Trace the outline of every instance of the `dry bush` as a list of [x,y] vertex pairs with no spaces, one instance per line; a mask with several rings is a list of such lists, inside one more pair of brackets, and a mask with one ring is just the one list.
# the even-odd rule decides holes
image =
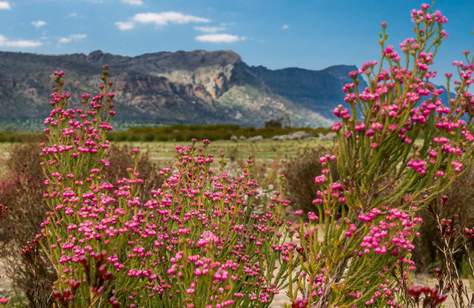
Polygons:
[[[446,194],[447,198],[446,202],[442,209],[441,213],[439,213],[441,218],[455,218],[459,224],[467,226],[472,226],[474,219],[474,167],[470,167],[463,175],[456,180]],[[438,248],[440,245],[440,238],[436,223],[433,216],[428,209],[424,209],[420,214],[423,219],[423,223],[420,229],[420,237],[415,241],[416,247],[414,253],[414,258],[417,265],[418,271],[423,272],[429,271],[436,265],[440,258]],[[464,253],[463,251],[459,251],[456,255],[456,260],[459,266],[462,261]]]
[[[293,209],[301,209],[306,212],[310,211],[314,211],[315,206],[312,203],[316,196],[317,187],[314,182],[315,177],[321,174],[322,166],[320,163],[319,158],[327,152],[323,147],[312,149],[305,149],[296,155],[296,157],[286,162],[283,167],[283,174],[286,180],[284,190],[287,196],[291,200]],[[337,179],[335,168],[332,168],[332,173]]]
[[11,280],[14,287],[20,290],[26,296],[31,307],[49,307],[51,303],[49,294],[51,283],[56,278],[49,263],[38,247],[32,246],[32,250],[28,253],[22,253],[22,248],[28,246],[40,229],[40,224],[44,218],[46,209],[42,201],[42,172],[39,162],[39,146],[35,143],[30,144],[14,145],[12,149],[10,158],[6,165],[7,171],[0,185],[0,203],[7,207],[7,214],[3,218],[0,224],[0,258],[4,259],[6,274]]
[[[27,299],[30,307],[50,307],[52,303],[50,295],[52,282],[55,281],[55,275],[49,262],[34,243],[34,239],[46,214],[46,207],[42,199],[43,187],[41,183],[43,176],[40,164],[40,146],[34,142],[29,144],[18,144],[13,146],[10,157],[6,165],[6,173],[0,183],[0,203],[6,207],[6,211],[0,217],[0,257],[7,267],[6,274],[11,280],[15,289],[20,290]],[[134,163],[129,153],[132,150],[125,146],[112,146],[110,160],[113,167],[108,169],[108,179],[116,179],[127,176],[127,169]],[[158,167],[151,160],[146,152],[138,158],[138,169],[145,182],[142,189],[146,192],[161,185],[163,180],[159,173]]]

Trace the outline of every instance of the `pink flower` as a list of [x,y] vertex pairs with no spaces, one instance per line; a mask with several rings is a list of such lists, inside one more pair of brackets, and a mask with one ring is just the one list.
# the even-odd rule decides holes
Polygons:
[[339,122],[337,122],[333,124],[331,128],[332,131],[337,132],[342,128],[342,124]]
[[218,243],[219,241],[219,239],[213,232],[209,231],[204,231],[201,235],[200,239],[198,240],[197,245],[199,247],[203,247],[210,243],[213,244]]
[[307,215],[309,220],[312,221],[317,221],[319,218],[314,212],[310,211]]
[[412,169],[420,175],[422,175],[422,176],[426,174],[428,170],[427,164],[425,160],[417,159],[412,159],[407,163],[408,168]]
[[60,70],[56,70],[58,71],[54,71],[54,76],[57,78],[62,78],[64,75],[64,71]]
[[460,172],[462,171],[464,167],[463,163],[460,162],[456,160],[452,162],[452,165],[453,167],[456,172]]
[[319,175],[314,178],[314,183],[318,185],[320,185],[326,182],[327,181],[327,177],[324,175]]

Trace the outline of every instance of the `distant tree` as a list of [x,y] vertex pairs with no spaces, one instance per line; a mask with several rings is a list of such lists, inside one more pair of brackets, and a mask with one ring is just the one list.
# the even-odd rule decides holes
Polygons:
[[282,123],[281,119],[271,119],[273,120],[266,121],[264,125],[265,128],[281,128],[283,127],[283,123]]
[[291,127],[289,115],[284,115],[280,117],[279,118],[270,120],[266,122],[265,121],[264,127],[267,128],[280,128]]

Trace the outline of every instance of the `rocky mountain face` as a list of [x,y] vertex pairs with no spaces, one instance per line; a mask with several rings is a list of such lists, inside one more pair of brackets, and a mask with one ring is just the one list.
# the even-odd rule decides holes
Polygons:
[[343,101],[342,86],[348,80],[347,73],[355,68],[354,66],[338,65],[318,71],[293,68],[271,70],[261,66],[250,66],[243,62],[239,55],[231,51],[212,51],[187,51],[150,53],[134,57],[121,56],[95,51],[89,54],[54,55],[40,55],[24,53],[0,52],[0,121],[39,121],[47,115],[50,109],[47,100],[52,87],[50,75],[54,70],[61,69],[65,71],[67,89],[78,96],[82,92],[95,91],[103,64],[109,64],[117,100],[118,119],[125,122],[164,124],[179,123],[231,123],[258,126],[269,120],[280,118],[288,119],[292,126],[319,126],[330,125],[332,107]]

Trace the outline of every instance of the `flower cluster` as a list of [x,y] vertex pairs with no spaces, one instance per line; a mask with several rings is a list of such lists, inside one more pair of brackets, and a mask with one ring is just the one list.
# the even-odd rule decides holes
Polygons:
[[[415,231],[417,226],[421,223],[421,218],[417,217],[412,217],[406,212],[392,208],[382,215],[382,219],[375,224],[370,225],[368,233],[364,237],[361,243],[361,249],[360,254],[367,254],[373,252],[377,254],[385,254],[389,252],[393,255],[407,255],[401,251],[410,252],[415,248],[411,241],[411,238]],[[370,214],[373,214],[376,209],[372,209]],[[367,216],[363,215],[359,215],[360,219]],[[378,211],[379,215],[383,212]]]
[[421,303],[423,307],[436,307],[443,303],[449,297],[445,294],[443,294],[437,289],[426,286],[414,285],[408,288],[408,295],[414,300],[416,304]]

